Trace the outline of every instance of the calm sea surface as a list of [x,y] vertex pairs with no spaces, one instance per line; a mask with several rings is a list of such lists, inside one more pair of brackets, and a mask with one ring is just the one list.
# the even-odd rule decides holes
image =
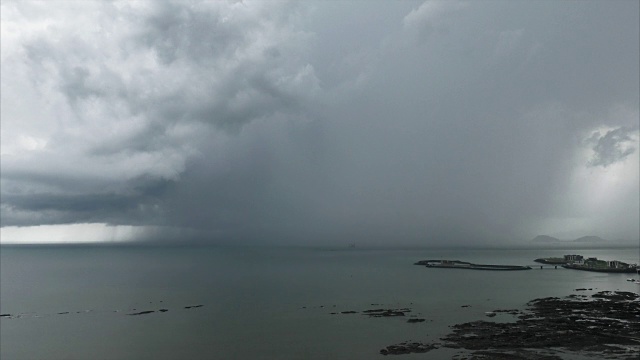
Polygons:
[[[0,321],[0,356],[1,360],[34,359],[361,359],[384,358],[377,352],[386,346],[407,340],[433,341],[449,332],[448,325],[486,318],[483,312],[497,309],[523,308],[528,300],[541,297],[570,295],[578,288],[593,288],[585,294],[603,290],[639,291],[640,286],[625,280],[634,274],[605,274],[553,268],[539,269],[532,259],[569,253],[640,264],[638,248],[583,250],[410,250],[320,249],[239,247],[1,247],[0,252],[0,312],[13,315]],[[439,269],[432,269],[411,265],[421,259],[454,259],[479,263],[533,265],[533,270],[504,272]],[[408,324],[404,318],[371,318],[358,314],[329,314],[340,311],[408,307],[426,323]],[[405,355],[403,359],[449,359],[460,350],[439,349],[426,354]],[[157,311],[148,315],[130,316],[126,314],[148,310]],[[507,315],[499,315],[492,321],[508,321]],[[193,305],[204,305],[197,308],[185,309]]]

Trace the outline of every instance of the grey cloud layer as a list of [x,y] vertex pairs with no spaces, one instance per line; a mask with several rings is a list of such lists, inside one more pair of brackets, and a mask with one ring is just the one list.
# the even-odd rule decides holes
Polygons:
[[[130,222],[128,215],[118,219],[114,214],[122,209],[108,205],[112,199],[122,207],[135,208],[147,195],[136,186],[140,182],[176,181],[184,171],[185,162],[208,141],[223,141],[228,132],[237,132],[246,123],[278,114],[298,113],[305,96],[313,91],[314,71],[290,52],[304,36],[286,28],[287,9],[253,7],[245,10],[244,5],[203,2],[97,3],[70,3],[69,12],[58,11],[47,31],[34,31],[23,38],[3,63],[3,73],[22,70],[24,78],[17,77],[5,81],[28,81],[37,101],[48,108],[47,118],[34,120],[45,129],[47,151],[24,153],[14,150],[3,156],[3,224],[12,225],[12,210],[39,212],[43,210],[38,204],[46,203],[50,211],[70,212],[67,222],[84,221],[88,218],[98,221]],[[7,12],[29,24],[33,3],[6,3]],[[3,127],[10,133],[22,120],[13,114],[3,114]],[[28,114],[30,104],[2,100]],[[85,201],[83,219],[74,219],[78,214],[73,205]],[[75,11],[80,11],[80,25],[90,29],[77,29]],[[16,140],[7,136],[2,142],[9,145]]]
[[594,155],[588,164],[591,166],[601,166],[606,167],[615,163],[622,161],[636,151],[635,145],[632,136],[639,131],[637,128],[630,128],[621,127],[608,131],[603,135],[599,132],[595,132],[588,142],[595,144],[593,146]]
[[[89,222],[168,226],[195,229],[217,240],[309,242],[354,240],[375,243],[461,242],[521,238],[549,231],[548,224],[567,222],[567,232],[595,232],[604,237],[638,238],[638,188],[625,185],[611,196],[616,221],[596,206],[585,212],[583,202],[571,200],[573,178],[586,168],[620,171],[620,176],[637,178],[638,114],[638,3],[632,2],[601,3],[475,2],[429,2],[375,3],[365,9],[359,3],[231,3],[209,2],[92,3],[84,10],[87,20],[69,28],[59,24],[72,15],[62,9],[55,13],[61,20],[49,31],[32,30],[2,55],[3,88],[27,80],[22,101],[2,92],[3,147],[8,148],[2,159],[2,225]],[[22,3],[3,3],[3,20],[36,22]],[[589,177],[580,196],[589,197],[598,181]],[[42,114],[24,104],[27,100],[47,110]],[[580,217],[580,227],[569,228]]]

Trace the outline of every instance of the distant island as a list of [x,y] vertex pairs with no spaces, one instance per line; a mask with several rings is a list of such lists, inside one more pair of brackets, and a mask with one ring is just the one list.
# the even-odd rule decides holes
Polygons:
[[570,240],[563,240],[547,235],[538,235],[530,241],[534,243],[544,244],[561,243],[565,244],[570,243],[577,243],[582,244],[589,243],[593,244],[600,243],[606,243],[606,240],[598,236],[588,235],[590,236],[583,236],[576,239]]
[[541,243],[554,243],[561,242],[561,240],[557,238],[551,236],[545,235],[539,235],[537,236],[531,240],[532,242]]

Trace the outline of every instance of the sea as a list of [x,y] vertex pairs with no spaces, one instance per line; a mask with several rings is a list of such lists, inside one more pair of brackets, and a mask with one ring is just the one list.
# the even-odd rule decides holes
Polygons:
[[[626,280],[638,275],[587,272],[546,266],[542,268],[533,259],[571,254],[640,264],[639,247],[605,249],[440,249],[417,248],[408,249],[343,247],[188,246],[1,246],[0,251],[0,311],[4,316],[0,318],[0,360],[90,359],[383,359],[380,349],[405,341],[435,342],[451,331],[451,325],[475,320],[514,321],[510,314],[501,314],[489,319],[484,312],[500,309],[525,309],[528,301],[538,298],[616,290],[638,292],[640,285]],[[489,271],[429,268],[413,265],[417,260],[448,259],[484,264],[529,265],[534,269],[522,271]],[[401,359],[449,359],[469,353],[463,349],[439,348],[428,353],[403,355]],[[405,317],[369,317],[361,311],[378,308],[411,310]],[[420,323],[408,323],[409,316],[426,319]],[[151,313],[130,315],[146,311]]]

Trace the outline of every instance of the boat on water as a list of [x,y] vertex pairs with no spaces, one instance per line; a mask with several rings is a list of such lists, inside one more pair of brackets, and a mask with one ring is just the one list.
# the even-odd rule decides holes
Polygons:
[[480,270],[495,270],[499,271],[522,270],[528,270],[532,268],[528,266],[508,265],[477,264],[455,260],[422,260],[415,263],[415,265],[421,265],[426,267],[435,268],[463,269]]

